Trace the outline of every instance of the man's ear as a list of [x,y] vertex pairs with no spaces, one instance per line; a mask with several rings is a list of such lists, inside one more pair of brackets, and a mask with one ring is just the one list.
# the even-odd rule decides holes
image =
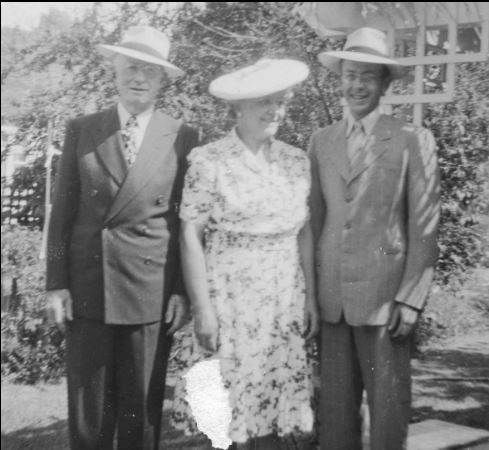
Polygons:
[[385,94],[390,86],[391,82],[392,82],[392,78],[391,78],[390,74],[384,78],[383,83],[383,90],[382,95],[386,95]]
[[389,87],[392,81],[392,78],[391,73],[388,67],[384,65],[383,64],[382,83],[382,95],[386,95],[385,94]]
[[112,80],[115,80],[116,78],[117,64],[119,64],[119,58],[117,58],[117,54],[113,54],[115,55],[111,55],[108,59],[109,63],[109,69],[111,73]]

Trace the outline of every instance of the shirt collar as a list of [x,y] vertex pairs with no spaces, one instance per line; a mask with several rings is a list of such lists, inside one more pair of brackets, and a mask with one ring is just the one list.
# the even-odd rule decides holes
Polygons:
[[[154,111],[154,107],[152,106],[141,113],[136,115],[136,119],[138,124],[141,128],[145,128],[149,122]],[[124,127],[131,115],[123,105],[119,102],[117,105],[117,108],[121,127]]]
[[[372,131],[380,116],[383,112],[381,106],[377,106],[376,108],[367,115],[358,121],[362,124],[365,134],[367,135],[371,134]],[[346,117],[347,121],[347,131],[346,135],[349,137],[353,128],[354,123],[357,121],[351,114],[349,111]]]
[[[242,140],[238,134],[237,132],[237,128],[235,125],[231,130],[229,134],[229,135],[232,139],[238,143],[238,145],[242,147],[242,149],[246,149],[247,151],[252,152],[251,151]],[[271,136],[268,138],[270,143],[270,147],[272,147],[275,141],[276,141],[275,136]]]

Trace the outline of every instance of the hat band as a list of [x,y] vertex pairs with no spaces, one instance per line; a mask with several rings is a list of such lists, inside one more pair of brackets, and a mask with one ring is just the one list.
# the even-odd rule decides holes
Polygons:
[[384,53],[375,50],[369,47],[357,46],[354,46],[344,49],[344,51],[359,53],[364,53],[385,58],[389,58],[389,56]]
[[159,52],[153,48],[147,45],[141,43],[135,42],[125,42],[121,44],[120,45],[120,46],[131,50],[134,50],[147,54],[148,56],[152,56],[156,58],[162,59],[166,61],[167,57],[164,56]]

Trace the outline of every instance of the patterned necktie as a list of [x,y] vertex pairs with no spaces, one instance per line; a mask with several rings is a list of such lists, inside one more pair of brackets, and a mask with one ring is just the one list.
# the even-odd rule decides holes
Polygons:
[[352,130],[350,136],[348,140],[348,154],[350,165],[350,170],[353,171],[357,166],[364,156],[362,151],[365,144],[365,135],[362,123],[356,120],[353,125]]
[[136,158],[138,150],[137,141],[136,135],[137,137],[138,124],[136,116],[133,115],[129,118],[121,132],[122,137],[124,145],[125,157],[130,167],[133,164]]

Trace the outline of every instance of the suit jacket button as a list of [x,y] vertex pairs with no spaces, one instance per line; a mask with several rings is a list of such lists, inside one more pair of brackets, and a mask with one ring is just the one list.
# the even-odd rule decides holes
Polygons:
[[346,222],[344,226],[345,229],[347,230],[351,229],[351,222]]
[[151,260],[149,258],[145,258],[144,260],[144,264],[147,265],[151,264]]
[[348,203],[352,201],[353,199],[353,195],[349,193],[345,195],[345,199],[347,203],[348,201]]
[[93,259],[96,261],[99,261],[101,259],[100,256],[101,255],[94,255]]
[[165,196],[161,195],[162,196],[158,196],[156,201],[156,205],[160,205],[164,203],[165,201]]
[[89,191],[89,195],[90,197],[94,197],[98,194],[98,190],[97,189],[93,189]]

